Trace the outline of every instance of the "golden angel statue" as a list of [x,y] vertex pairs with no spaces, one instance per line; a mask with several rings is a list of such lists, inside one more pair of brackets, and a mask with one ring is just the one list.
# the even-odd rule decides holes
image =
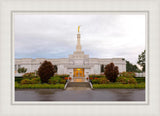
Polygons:
[[80,26],[78,26],[78,33],[80,30]]

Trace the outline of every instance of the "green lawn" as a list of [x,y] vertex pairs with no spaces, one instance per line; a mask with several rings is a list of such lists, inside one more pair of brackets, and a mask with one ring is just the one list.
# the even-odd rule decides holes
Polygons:
[[115,83],[111,83],[109,84],[93,84],[93,88],[97,89],[97,88],[101,89],[99,88],[121,88],[128,89],[141,88],[145,88],[145,83],[131,84],[125,84]]
[[33,89],[64,89],[65,84],[24,84],[22,85],[18,83],[15,83],[15,88],[18,89],[30,89],[28,88]]

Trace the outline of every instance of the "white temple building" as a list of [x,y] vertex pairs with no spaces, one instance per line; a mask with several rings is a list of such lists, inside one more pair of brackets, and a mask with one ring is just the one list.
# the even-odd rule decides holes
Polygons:
[[52,64],[57,66],[57,74],[68,74],[73,78],[80,77],[84,77],[85,78],[89,76],[87,75],[95,74],[99,74],[103,73],[102,68],[104,66],[112,62],[113,62],[115,66],[118,66],[120,72],[126,71],[126,62],[124,58],[89,58],[89,55],[84,53],[82,50],[82,47],[80,41],[80,36],[79,27],[78,29],[77,40],[76,50],[71,56],[70,54],[68,58],[50,59],[40,58],[33,59],[31,58],[27,58],[15,59],[15,72],[18,72],[18,68],[23,67],[27,68],[27,72],[34,72],[38,69],[42,62],[46,60],[52,62]]

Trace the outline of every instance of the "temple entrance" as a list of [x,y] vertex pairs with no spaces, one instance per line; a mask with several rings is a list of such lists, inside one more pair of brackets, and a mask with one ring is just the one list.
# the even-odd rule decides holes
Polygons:
[[74,79],[73,77],[73,82],[84,82],[85,80],[84,76],[85,78],[84,73],[84,68],[75,68],[77,69],[73,69],[73,73],[74,71],[73,75]]
[[84,68],[77,68],[75,69],[74,70],[74,77],[84,77]]

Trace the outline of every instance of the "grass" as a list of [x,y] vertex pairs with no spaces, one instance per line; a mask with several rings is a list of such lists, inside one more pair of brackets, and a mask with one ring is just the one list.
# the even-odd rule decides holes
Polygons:
[[15,88],[18,89],[64,89],[64,86],[66,85],[62,84],[22,84],[24,85],[17,83],[15,83]]
[[131,84],[125,84],[115,83],[111,83],[109,84],[93,84],[93,88],[100,88],[98,89],[103,88],[118,88],[122,89],[122,88],[126,89],[130,89],[139,88],[140,89],[141,88],[145,88],[145,83]]

